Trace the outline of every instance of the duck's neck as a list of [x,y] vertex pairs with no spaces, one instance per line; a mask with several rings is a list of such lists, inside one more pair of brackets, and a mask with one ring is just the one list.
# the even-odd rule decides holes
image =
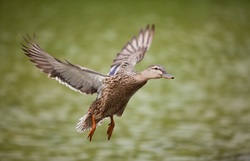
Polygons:
[[141,72],[136,74],[135,77],[138,81],[142,82],[146,82],[150,79],[145,71],[143,71]]

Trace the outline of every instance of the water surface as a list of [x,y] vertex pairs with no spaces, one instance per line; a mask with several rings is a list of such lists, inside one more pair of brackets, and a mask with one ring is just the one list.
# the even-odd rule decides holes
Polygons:
[[[71,2],[56,2],[46,1],[40,2],[0,1],[0,72],[1,76],[0,87],[0,160],[9,161],[15,160],[36,161],[49,160],[53,161],[98,160],[125,160],[145,161],[150,160],[189,161],[250,161],[250,110],[249,105],[250,83],[250,35],[249,31],[250,25],[250,4],[246,1],[198,1],[176,2],[159,1],[155,2],[135,1],[119,2],[115,1]],[[54,80],[49,79],[31,64],[20,49],[23,35],[36,33],[36,38],[42,48],[59,59],[66,59],[74,63],[93,69],[102,73],[107,73],[112,60],[126,42],[143,27],[153,22],[156,26],[156,31],[152,46],[142,62],[136,67],[139,71],[152,64],[161,64],[177,79],[171,80],[152,80],[131,99],[125,112],[121,118],[115,117],[116,125],[111,141],[107,141],[106,130],[110,121],[106,119],[102,126],[98,128],[91,143],[86,139],[87,133],[81,134],[76,132],[75,126],[79,118],[84,114],[95,97],[83,95],[70,90]]]

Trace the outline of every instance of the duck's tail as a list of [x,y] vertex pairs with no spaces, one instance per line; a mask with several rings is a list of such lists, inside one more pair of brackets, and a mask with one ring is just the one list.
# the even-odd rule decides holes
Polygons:
[[[77,124],[76,128],[78,132],[82,133],[89,129],[91,129],[92,125],[92,117],[90,113],[91,112],[87,112],[84,116],[80,118],[78,123]],[[95,119],[97,126],[102,125],[100,124],[104,121],[102,120],[96,120]]]
[[76,128],[78,132],[82,133],[87,130],[91,128],[92,124],[92,122],[91,117],[89,111],[88,113],[84,115],[84,116],[80,118],[78,123],[77,124]]

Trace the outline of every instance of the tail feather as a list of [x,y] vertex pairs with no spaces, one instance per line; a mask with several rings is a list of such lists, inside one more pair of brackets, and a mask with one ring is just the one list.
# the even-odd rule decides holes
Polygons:
[[[90,114],[88,111],[88,113],[84,115],[84,116],[80,118],[78,124],[77,122],[76,130],[81,133],[82,133],[91,128],[92,126],[92,119]],[[103,120],[103,119],[101,120],[95,120],[97,125],[98,126],[102,124]]]
[[92,123],[92,121],[90,125],[88,122],[89,122],[88,119],[90,117],[89,112],[88,113],[84,115],[84,116],[80,118],[78,124],[77,122],[76,130],[81,133],[82,133],[87,130],[91,128]]

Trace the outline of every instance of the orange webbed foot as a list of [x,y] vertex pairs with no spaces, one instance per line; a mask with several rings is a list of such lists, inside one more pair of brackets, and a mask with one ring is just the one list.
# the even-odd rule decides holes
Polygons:
[[112,135],[113,130],[115,126],[114,119],[113,121],[113,116],[110,116],[111,122],[109,124],[108,130],[107,131],[108,139],[109,141]]
[[93,140],[92,139],[92,137],[94,133],[96,128],[96,124],[94,115],[92,115],[92,127],[88,135],[89,141]]

